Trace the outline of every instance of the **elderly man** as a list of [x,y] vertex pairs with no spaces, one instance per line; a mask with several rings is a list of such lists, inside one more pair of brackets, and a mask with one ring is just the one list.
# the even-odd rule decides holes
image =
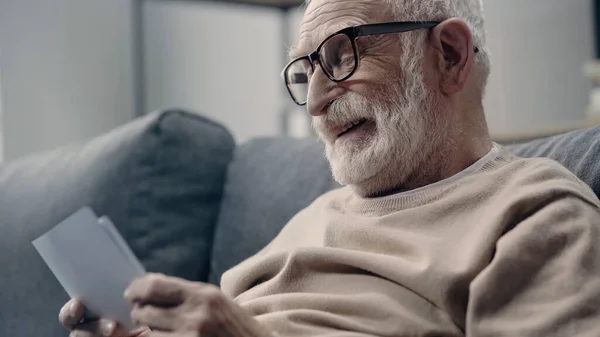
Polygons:
[[83,306],[74,299],[61,310],[60,321],[73,331],[71,336],[232,336],[312,336],[600,336],[600,203],[591,190],[565,169],[548,159],[518,159],[490,140],[481,103],[490,67],[481,0],[314,0],[309,3],[301,26],[300,43],[293,51],[293,60],[283,73],[292,98],[313,116],[314,126],[324,143],[335,179],[346,187],[327,193],[297,215],[267,247],[223,276],[221,289],[155,274],[134,282],[124,296],[133,303],[132,320],[153,330],[123,332],[113,321],[82,322]]

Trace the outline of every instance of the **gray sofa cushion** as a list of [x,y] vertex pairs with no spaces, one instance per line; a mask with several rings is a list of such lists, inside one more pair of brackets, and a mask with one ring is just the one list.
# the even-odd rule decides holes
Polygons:
[[324,193],[339,186],[332,179],[328,164],[323,154],[323,146],[315,140],[297,140],[286,138],[255,139],[237,149],[229,168],[221,210],[215,237],[209,282],[218,285],[222,273],[256,252],[266,245],[294,215]]
[[592,128],[574,131],[560,135],[550,137],[531,141],[521,144],[512,145],[508,147],[513,153],[521,157],[529,158],[534,157],[546,157],[556,160],[576,175],[591,187],[596,194],[600,196],[600,126]]
[[65,147],[51,152],[36,155],[0,166],[0,265],[2,269],[0,284],[0,336],[66,336],[67,332],[57,323],[57,313],[67,296],[32,246],[30,242],[82,206],[89,205],[99,214],[108,215],[113,221],[147,269],[195,280],[205,280],[207,276],[211,243],[221,200],[225,171],[233,154],[234,142],[229,133],[222,127],[201,117],[179,111],[170,111],[148,115],[89,142]]
[[[331,180],[327,162],[323,155],[323,146],[315,141],[273,138],[254,141],[239,148],[229,169],[223,203],[216,233],[209,281],[217,285],[223,272],[257,252],[268,243],[295,214],[308,205],[318,196],[338,186]],[[600,190],[600,127],[596,127],[507,147],[517,155],[525,157],[547,157],[557,160],[577,175],[594,189],[598,196]]]

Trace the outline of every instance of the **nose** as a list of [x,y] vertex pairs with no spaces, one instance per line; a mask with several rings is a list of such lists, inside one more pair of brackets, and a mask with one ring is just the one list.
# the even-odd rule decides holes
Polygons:
[[326,109],[330,102],[341,96],[344,93],[345,89],[340,86],[335,82],[330,80],[317,63],[315,66],[315,71],[310,80],[307,99],[307,109],[310,115],[315,117],[323,115],[327,113]]

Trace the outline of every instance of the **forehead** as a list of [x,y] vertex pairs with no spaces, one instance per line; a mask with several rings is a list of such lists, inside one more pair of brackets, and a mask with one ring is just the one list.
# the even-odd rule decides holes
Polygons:
[[390,21],[391,17],[389,6],[382,0],[312,0],[306,10],[301,23],[299,42],[294,54],[303,55],[312,52],[318,45],[322,41],[330,35],[346,27],[379,22]]

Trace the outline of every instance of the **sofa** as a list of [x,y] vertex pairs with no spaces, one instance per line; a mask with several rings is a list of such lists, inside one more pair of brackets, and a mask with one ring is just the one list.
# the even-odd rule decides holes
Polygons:
[[[217,285],[223,272],[264,247],[280,230],[292,216],[322,194],[339,186],[332,180],[321,144],[313,139],[300,140],[280,137],[255,139],[238,146],[226,128],[202,116],[180,110],[166,110],[146,115],[97,138],[26,157],[0,165],[0,305],[0,336],[36,336],[53,337],[66,336],[67,332],[57,321],[58,310],[69,298],[33,247],[32,241],[82,206],[90,206],[98,214],[110,217],[147,270]],[[560,162],[591,186],[598,196],[600,192],[600,126],[538,140],[508,146],[515,154],[525,157],[549,157]]]

